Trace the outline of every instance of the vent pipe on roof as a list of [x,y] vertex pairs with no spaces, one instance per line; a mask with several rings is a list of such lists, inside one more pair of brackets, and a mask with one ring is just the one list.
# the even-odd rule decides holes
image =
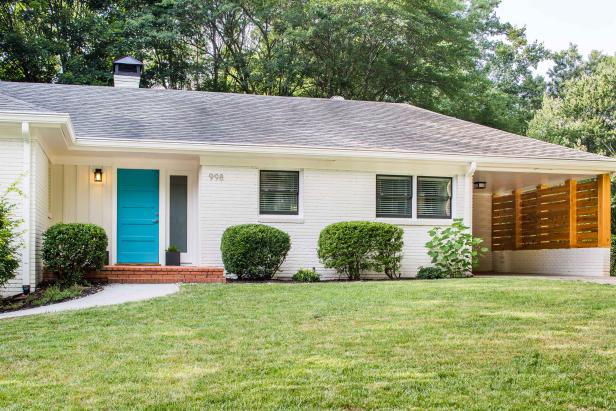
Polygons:
[[140,80],[143,68],[143,63],[131,57],[127,56],[116,60],[113,64],[114,84],[115,87],[132,88],[139,88]]
[[329,99],[332,100],[337,101],[341,101],[345,100],[345,98],[341,96],[333,96]]

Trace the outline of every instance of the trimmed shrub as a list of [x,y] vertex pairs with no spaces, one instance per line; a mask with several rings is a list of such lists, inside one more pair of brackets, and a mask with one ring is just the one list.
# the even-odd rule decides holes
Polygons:
[[402,228],[391,224],[381,223],[371,223],[372,227],[373,253],[373,269],[378,272],[383,272],[391,279],[399,279],[401,275],[400,268],[402,256],[403,240],[404,232]]
[[351,280],[359,280],[363,271],[371,269],[380,272],[384,272],[390,278],[399,278],[399,271],[403,242],[402,238],[403,230],[396,226],[390,224],[364,221],[352,221],[332,224],[326,227],[321,231],[318,244],[318,255],[322,263],[328,268],[334,268],[340,275],[344,275]]
[[433,228],[429,232],[431,239],[426,245],[433,264],[451,277],[467,277],[472,276],[472,269],[478,262],[479,257],[487,251],[487,248],[481,246],[483,240],[472,236],[468,227],[464,226],[462,219],[454,219],[452,225],[446,228],[438,227]]
[[447,273],[437,267],[429,266],[431,267],[419,267],[416,279],[439,279],[448,278]]
[[15,216],[15,209],[16,205],[10,197],[11,193],[21,196],[21,192],[17,187],[17,183],[13,183],[0,197],[0,287],[4,286],[8,281],[14,278],[16,270],[19,266],[19,249],[23,244],[21,233],[17,230],[23,221]]
[[238,279],[267,280],[272,278],[286,258],[291,245],[290,237],[287,233],[270,226],[259,224],[245,224],[228,227],[224,232],[221,241],[221,248],[223,263],[226,271],[237,275]]
[[320,276],[316,271],[309,269],[305,269],[303,268],[299,270],[293,275],[292,280],[298,282],[316,282],[320,281]]
[[57,224],[51,227],[44,233],[42,254],[46,269],[55,274],[58,283],[64,287],[83,282],[84,275],[102,268],[105,262],[108,242],[107,236],[103,228],[93,224],[68,223],[70,224]]

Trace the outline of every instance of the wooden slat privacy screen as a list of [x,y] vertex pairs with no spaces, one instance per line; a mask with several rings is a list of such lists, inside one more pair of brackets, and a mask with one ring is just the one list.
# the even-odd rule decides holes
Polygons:
[[535,189],[523,192],[517,190],[508,195],[492,197],[492,251],[587,247],[610,247],[610,182],[609,175],[600,175],[595,179],[578,182],[574,180],[567,180],[564,185],[551,187],[539,186]]

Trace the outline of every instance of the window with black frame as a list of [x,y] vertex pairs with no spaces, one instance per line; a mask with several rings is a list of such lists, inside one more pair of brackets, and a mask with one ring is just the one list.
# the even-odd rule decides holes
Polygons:
[[298,215],[299,207],[299,171],[260,171],[260,214]]
[[417,177],[417,212],[418,218],[451,218],[452,198],[452,178],[448,177]]
[[376,213],[377,217],[402,218],[412,218],[412,176],[382,175],[376,175]]

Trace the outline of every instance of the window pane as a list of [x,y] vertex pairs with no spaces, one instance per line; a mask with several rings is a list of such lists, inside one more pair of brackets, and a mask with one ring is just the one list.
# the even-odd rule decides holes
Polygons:
[[299,175],[299,172],[276,171],[261,171],[260,176],[260,210],[261,214],[298,214]]
[[170,176],[170,241],[169,246],[173,245],[177,247],[180,252],[187,252],[187,203],[188,197],[187,180],[187,176]]
[[447,218],[451,218],[451,202],[452,178],[418,177],[418,217],[436,218],[438,217]]
[[377,175],[377,182],[376,186],[377,192],[377,217],[412,217],[412,176],[393,176]]

